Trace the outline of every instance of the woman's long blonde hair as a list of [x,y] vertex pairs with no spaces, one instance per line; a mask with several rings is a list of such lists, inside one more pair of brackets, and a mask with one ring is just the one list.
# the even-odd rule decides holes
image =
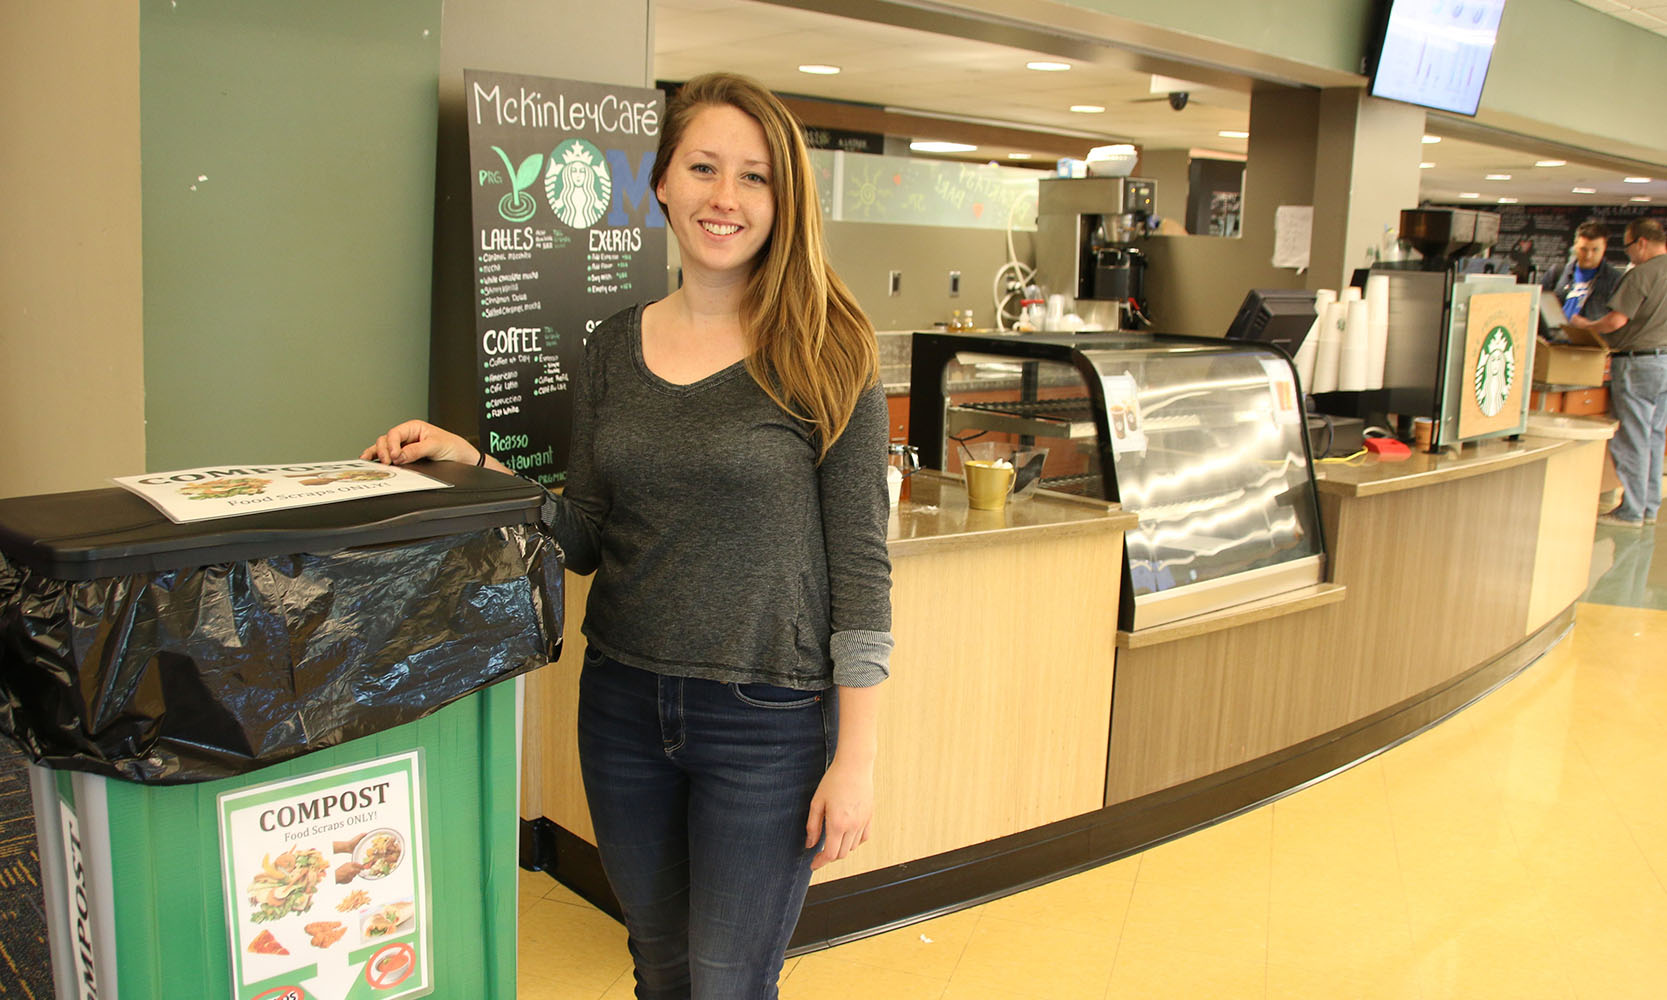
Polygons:
[[878,353],[873,327],[827,260],[820,209],[809,154],[797,121],[783,104],[758,82],[738,74],[712,73],[688,80],[670,102],[651,175],[651,189],[657,190],[688,124],[705,106],[731,105],[760,123],[770,152],[775,224],[757,259],[742,302],[742,319],[752,346],[746,361],[750,375],[778,405],[814,428],[822,457],[845,430],[860,394],[878,381]]

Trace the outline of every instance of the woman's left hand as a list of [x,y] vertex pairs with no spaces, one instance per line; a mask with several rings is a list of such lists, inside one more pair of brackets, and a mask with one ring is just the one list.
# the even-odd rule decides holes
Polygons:
[[842,859],[867,840],[874,809],[873,763],[859,763],[843,757],[836,751],[835,758],[824,775],[811,802],[807,827],[806,849],[811,848],[823,839],[823,846],[811,862],[812,871],[832,862]]

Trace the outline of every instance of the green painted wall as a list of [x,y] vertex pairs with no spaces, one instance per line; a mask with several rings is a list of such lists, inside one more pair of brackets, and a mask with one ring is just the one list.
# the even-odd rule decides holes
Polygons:
[[1667,66],[1667,39],[1570,0],[1508,0],[1482,101],[1484,110],[1542,123],[1641,149],[1623,149],[1597,141],[1591,148],[1667,163],[1667,103],[1663,99],[1662,73]]
[[423,412],[425,400],[441,0],[285,0],[228,0],[212,4],[144,0],[140,9],[140,108],[143,211],[143,300],[147,467],[153,471],[231,461],[286,461],[353,456],[397,415]]
[[1148,25],[1223,42],[1247,50],[1346,73],[1358,73],[1374,18],[1375,0],[1256,0],[1252,2],[1224,2],[1220,0],[1166,0],[1162,4],[1143,0],[1061,0],[1068,5],[1128,19]]
[[[1570,0],[1508,0],[1478,119],[1489,126],[1567,143],[1600,152],[1667,164],[1667,101],[1616,99],[1628,90],[1655,98],[1663,65],[1667,67],[1667,39]],[[1069,6],[1117,17],[1179,35],[1168,40],[1185,56],[1188,37],[1238,50],[1247,66],[1263,55],[1335,72],[1359,74],[1373,34],[1378,0],[1265,0],[1259,3],[1235,3],[1222,0],[1171,0],[1155,5],[1141,0],[1060,0]],[[1598,71],[1607,90],[1596,98],[1579,85]],[[1220,61],[1224,53],[1213,50],[1208,57]]]

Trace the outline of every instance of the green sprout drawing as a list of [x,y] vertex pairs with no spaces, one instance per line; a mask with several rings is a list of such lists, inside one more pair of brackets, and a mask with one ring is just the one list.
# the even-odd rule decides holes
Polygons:
[[511,222],[521,222],[532,217],[536,210],[536,200],[525,191],[539,176],[543,160],[542,153],[535,153],[526,158],[518,168],[513,165],[504,151],[496,146],[491,146],[504,163],[514,189],[500,200],[498,207],[501,216]]

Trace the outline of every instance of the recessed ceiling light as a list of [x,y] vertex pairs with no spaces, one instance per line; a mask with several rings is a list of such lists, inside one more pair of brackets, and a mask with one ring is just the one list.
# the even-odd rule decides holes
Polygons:
[[1644,184],[1650,183],[1652,179],[1648,177],[1633,177],[1629,176],[1624,178],[1625,183]]
[[1032,158],[1032,154],[1025,152],[1010,152],[1007,158],[1014,160],[1027,160]]
[[1087,114],[1093,114],[1102,113],[1106,110],[1103,106],[1083,104],[1081,105],[1072,105],[1069,109],[1073,112]]
[[1507,181],[1512,179],[1512,175],[1503,173],[1492,173],[1485,176],[1485,180],[1496,181]]
[[1233,139],[1248,139],[1249,135],[1248,131],[1240,130],[1218,130],[1218,137]]
[[1460,199],[1476,199],[1480,198],[1480,194],[1475,192],[1464,192],[1459,194]]
[[1575,187],[1571,189],[1571,193],[1582,194],[1595,194],[1597,193],[1596,189],[1588,187]]
[[1427,144],[1435,144],[1441,142],[1441,137],[1426,134],[1422,136],[1422,143]]
[[1516,204],[1519,199],[1512,197],[1501,197],[1497,199],[1497,203],[1502,204]]
[[1558,167],[1566,165],[1567,161],[1558,159],[1537,160],[1534,165],[1537,167]]
[[822,64],[805,64],[798,66],[798,70],[803,73],[815,75],[835,75],[841,73],[841,67]]
[[1630,199],[1631,202],[1647,203],[1653,200],[1647,196],[1635,196]]
[[1435,162],[1425,161],[1420,163],[1420,169],[1432,169],[1436,167]]
[[1053,61],[1032,61],[1027,63],[1026,67],[1032,70],[1046,72],[1061,72],[1071,70],[1071,65],[1068,63]]
[[914,141],[910,143],[910,150],[921,152],[946,153],[975,151],[978,147],[976,145],[946,141]]

